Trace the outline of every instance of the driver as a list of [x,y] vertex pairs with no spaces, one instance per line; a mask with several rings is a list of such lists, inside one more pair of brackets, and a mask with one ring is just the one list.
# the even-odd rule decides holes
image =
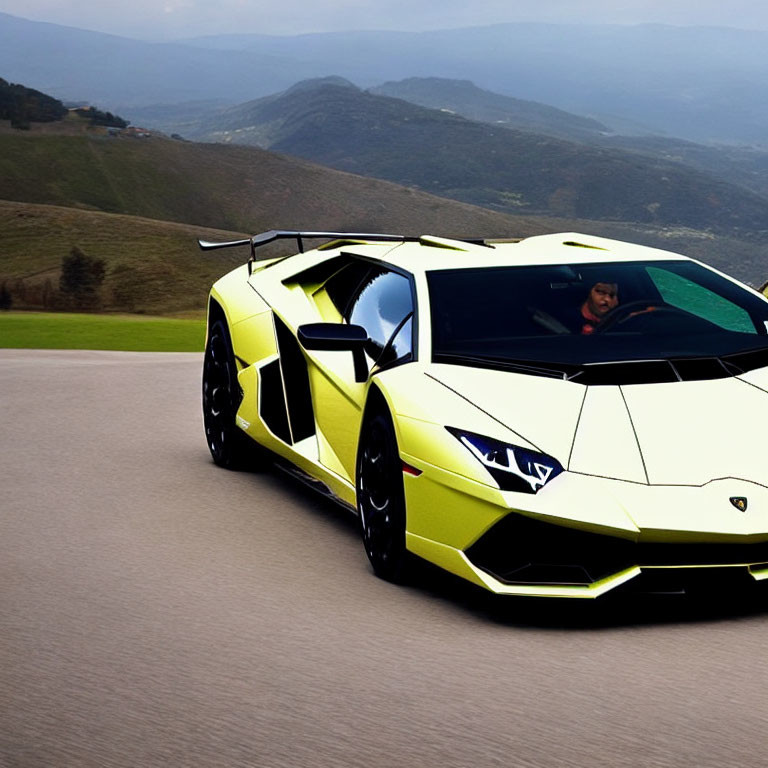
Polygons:
[[581,321],[580,334],[592,334],[608,313],[618,305],[618,283],[603,281],[599,281],[593,285],[580,309]]

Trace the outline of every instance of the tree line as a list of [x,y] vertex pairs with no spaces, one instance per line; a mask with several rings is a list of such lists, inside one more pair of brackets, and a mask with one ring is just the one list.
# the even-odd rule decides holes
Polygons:
[[89,120],[92,125],[96,125],[109,127],[126,128],[130,122],[108,111],[104,112],[93,107],[84,107],[75,109],[76,114],[84,118]]
[[[32,284],[25,283],[24,279],[17,279],[14,284],[6,280],[0,284],[0,310],[10,310],[14,304],[45,309],[92,311],[100,309],[103,304],[102,288],[107,274],[105,260],[90,256],[75,245],[66,256],[62,257],[60,274],[57,291],[50,279]],[[124,265],[119,265],[111,271],[118,278],[127,270],[129,274],[123,274],[123,284],[118,281],[117,288],[113,290],[113,300],[122,308],[132,310],[135,303],[135,288],[139,287],[136,280],[131,281],[132,269]]]
[[0,119],[9,120],[14,128],[28,128],[31,122],[51,122],[60,120],[67,114],[67,110],[60,101],[39,91],[17,84],[10,83],[0,77]]
[[[10,120],[12,128],[29,129],[31,122],[53,122],[62,120],[69,112],[62,102],[48,95],[20,84],[13,84],[0,77],[0,120]],[[93,107],[81,107],[74,110],[78,115],[87,120],[93,125],[110,127],[125,128],[129,125],[128,121],[108,111],[103,111]]]

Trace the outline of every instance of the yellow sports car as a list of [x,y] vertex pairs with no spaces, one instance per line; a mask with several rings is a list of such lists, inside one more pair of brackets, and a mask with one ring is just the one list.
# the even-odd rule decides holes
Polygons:
[[[373,234],[271,231],[239,242],[199,244],[205,249],[247,245],[252,258],[216,282],[210,294],[203,378],[203,411],[208,444],[215,463],[231,469],[268,456],[358,514],[365,549],[376,575],[399,581],[416,555],[491,591],[502,594],[594,598],[617,588],[680,593],[699,586],[741,589],[768,578],[768,441],[764,416],[768,409],[768,299],[744,285],[683,255],[580,234],[543,235],[517,241],[467,240]],[[259,245],[288,237],[297,239],[299,254],[280,259],[254,260]],[[315,238],[324,243],[304,253],[305,241]]]

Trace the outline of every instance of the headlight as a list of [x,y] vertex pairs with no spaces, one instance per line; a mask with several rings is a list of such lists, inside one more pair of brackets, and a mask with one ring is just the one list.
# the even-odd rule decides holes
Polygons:
[[564,470],[559,462],[551,456],[470,432],[449,427],[446,427],[480,462],[497,482],[502,490],[509,490],[534,494]]

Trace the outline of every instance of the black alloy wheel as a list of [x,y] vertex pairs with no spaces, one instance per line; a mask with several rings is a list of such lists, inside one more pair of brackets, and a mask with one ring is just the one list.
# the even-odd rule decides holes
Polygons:
[[237,368],[226,324],[220,320],[211,325],[204,357],[202,388],[202,399],[204,422],[207,443],[214,461],[217,465],[230,469],[238,469],[246,466],[253,453],[250,439],[237,426],[235,420],[236,413],[242,399],[242,394],[237,379]]
[[357,468],[357,505],[363,541],[368,558],[377,576],[390,582],[402,582],[407,578],[411,557],[406,549],[405,540],[406,513],[402,474],[402,464],[398,451],[395,432],[390,415],[383,411],[378,411],[365,419],[358,453]]

